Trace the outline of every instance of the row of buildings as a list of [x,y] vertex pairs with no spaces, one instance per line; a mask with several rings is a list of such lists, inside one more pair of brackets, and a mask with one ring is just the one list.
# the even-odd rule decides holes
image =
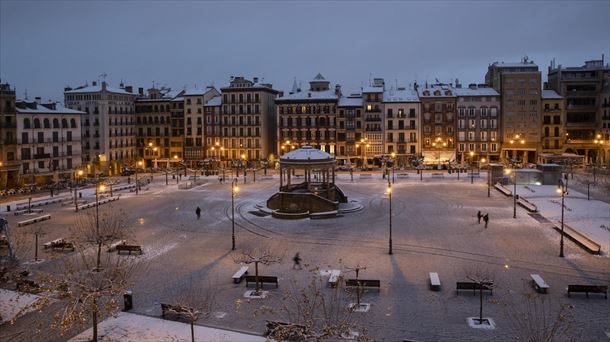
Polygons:
[[0,89],[0,188],[19,184],[40,183],[74,177],[78,169],[89,175],[96,173],[117,174],[126,166],[164,167],[188,166],[199,168],[222,162],[229,166],[246,161],[252,163],[272,161],[284,152],[308,144],[335,155],[342,164],[380,163],[393,158],[398,165],[406,165],[416,160],[431,164],[463,164],[482,160],[528,163],[573,160],[582,163],[607,163],[610,151],[610,68],[603,59],[587,61],[583,66],[565,68],[552,62],[548,68],[548,81],[543,86],[541,72],[536,64],[525,57],[518,63],[497,62],[489,64],[484,83],[463,85],[459,82],[389,85],[381,78],[373,79],[356,93],[343,93],[340,84],[333,85],[319,73],[304,90],[295,81],[291,90],[284,92],[256,78],[232,77],[227,86],[175,90],[153,87],[146,90],[124,85],[113,87],[103,81],[64,90],[64,105],[16,99],[15,91],[4,83]]

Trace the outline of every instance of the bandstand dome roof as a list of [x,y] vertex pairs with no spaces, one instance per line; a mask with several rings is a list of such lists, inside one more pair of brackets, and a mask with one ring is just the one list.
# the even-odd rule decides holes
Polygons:
[[305,162],[309,161],[313,163],[320,162],[334,162],[335,160],[334,156],[326,152],[316,149],[311,146],[304,146],[300,148],[286,153],[280,157],[280,162]]

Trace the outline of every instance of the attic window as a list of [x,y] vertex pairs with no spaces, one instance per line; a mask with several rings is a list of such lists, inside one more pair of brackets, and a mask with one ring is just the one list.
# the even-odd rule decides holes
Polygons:
[[434,92],[435,97],[436,96],[440,96],[441,95],[440,90],[439,92],[438,90]]
[[451,91],[445,91],[445,95],[447,96],[451,96],[452,95]]
[[424,97],[425,96],[429,96],[430,95],[429,90],[428,92],[427,90],[423,92]]

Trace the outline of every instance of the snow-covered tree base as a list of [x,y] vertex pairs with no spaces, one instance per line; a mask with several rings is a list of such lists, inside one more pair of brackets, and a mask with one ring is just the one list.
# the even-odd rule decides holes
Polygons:
[[483,321],[481,322],[479,317],[468,317],[467,319],[468,325],[472,328],[478,329],[491,330],[495,329],[495,322],[490,318],[483,318]]

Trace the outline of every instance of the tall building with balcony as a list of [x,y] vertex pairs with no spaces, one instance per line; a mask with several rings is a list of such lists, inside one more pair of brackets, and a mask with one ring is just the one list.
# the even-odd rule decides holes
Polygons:
[[185,101],[183,95],[179,94],[170,101],[170,118],[171,122],[170,126],[171,130],[170,145],[170,155],[173,160],[178,160],[180,161],[184,159],[183,148],[184,150],[185,122],[184,105]]
[[359,142],[363,137],[363,99],[361,93],[356,93],[348,96],[341,96],[338,101],[337,108],[337,146],[335,150],[336,159],[342,163],[349,165],[354,165],[359,157],[356,145],[359,146]]
[[485,78],[486,83],[501,94],[501,108],[502,156],[502,160],[526,163],[536,162],[541,139],[540,110],[541,75],[537,65],[525,56],[520,62],[514,63],[495,62],[489,65]]
[[383,100],[385,88],[385,81],[381,78],[374,78],[372,83],[368,86],[362,88],[363,106],[363,138],[360,139],[360,149],[364,149],[360,153],[368,159],[375,157],[380,157],[384,152],[384,138],[383,134],[384,122],[384,107]]
[[421,151],[420,101],[416,90],[399,87],[395,89],[393,87],[383,92],[383,106],[385,111],[384,124],[385,128],[384,151],[385,156],[395,153],[397,165],[408,165],[409,160],[420,155]]
[[565,109],[564,98],[558,94],[553,90],[543,89],[541,95],[541,104],[542,108],[541,112],[542,116],[541,125],[542,147],[542,154],[559,154],[563,153],[563,146],[565,139]]
[[276,156],[277,126],[277,119],[275,99],[280,92],[274,89],[271,84],[259,82],[258,76],[250,80],[240,76],[232,78],[228,86],[221,88],[222,100],[222,143],[228,160],[240,160],[242,155],[249,161],[272,159]]
[[16,111],[17,133],[19,137],[19,147],[16,158],[21,161],[21,184],[46,184],[64,179],[68,180],[73,178],[75,172],[81,165],[81,117],[87,113],[62,107],[55,103],[40,103],[40,98],[36,98],[37,102],[21,101],[16,101]]
[[15,105],[16,99],[15,90],[10,88],[8,83],[0,84],[0,188],[4,189],[16,187],[19,183],[20,160],[17,157],[18,153],[17,136],[17,129]]
[[565,98],[566,108],[566,115],[565,126],[567,139],[564,145],[564,151],[576,153],[585,157],[585,163],[592,163],[596,161],[600,148],[595,143],[601,133],[602,125],[600,113],[604,102],[600,102],[600,95],[603,91],[604,83],[610,75],[610,66],[604,63],[604,58],[600,60],[585,61],[585,65],[578,67],[562,67],[562,65],[555,66],[553,61],[548,68],[548,87]]
[[305,145],[309,145],[332,154],[336,154],[337,140],[336,126],[338,101],[341,96],[340,86],[336,85],[334,89],[330,89],[330,83],[319,73],[313,80],[309,82],[310,86],[308,90],[302,91],[295,85],[290,93],[275,99],[278,113],[278,126],[279,130],[278,149],[282,155],[282,148],[286,148],[288,140],[290,147],[294,146],[298,148]]
[[456,84],[454,91],[457,98],[457,123],[456,127],[457,137],[457,161],[463,165],[469,161],[476,162],[484,158],[488,161],[498,161],[500,158],[500,131],[501,109],[500,94],[494,89],[483,84],[470,84],[467,88],[463,88],[456,79]]
[[421,103],[421,112],[422,112],[420,124],[422,127],[422,155],[426,164],[436,164],[455,163],[456,159],[455,141],[456,113],[456,98],[453,87],[449,84],[443,84],[439,83],[430,85],[426,84],[420,87],[416,84]]
[[147,95],[138,97],[135,102],[137,137],[137,151],[138,159],[142,159],[147,167],[167,167],[178,162],[178,159],[172,157],[178,152],[182,153],[181,149],[172,148],[172,144],[178,142],[180,147],[183,137],[178,130],[172,128],[172,101],[177,97],[181,95],[185,91],[174,91],[164,88],[160,89],[154,88],[147,89]]
[[599,98],[599,103],[600,105],[598,117],[600,118],[600,133],[597,139],[601,153],[600,156],[600,162],[606,164],[610,169],[610,76],[608,76],[604,82]]
[[186,90],[182,95],[184,99],[184,112],[185,124],[184,147],[184,159],[186,163],[192,167],[201,166],[206,156],[206,150],[204,132],[204,104],[212,98],[221,95],[213,86],[209,86],[204,89],[195,88]]
[[205,136],[206,154],[207,158],[217,161],[221,161],[225,159],[224,152],[224,146],[222,146],[222,97],[221,95],[212,98],[204,104],[204,118]]
[[104,81],[100,83],[94,81],[91,85],[86,85],[73,89],[69,87],[64,89],[64,102],[67,108],[85,112],[81,122],[82,144],[83,150],[82,155],[87,174],[92,175],[99,173],[110,175],[119,174],[125,165],[133,165],[137,156],[135,101],[137,94],[133,93],[133,87],[121,85],[119,89],[109,85]]

